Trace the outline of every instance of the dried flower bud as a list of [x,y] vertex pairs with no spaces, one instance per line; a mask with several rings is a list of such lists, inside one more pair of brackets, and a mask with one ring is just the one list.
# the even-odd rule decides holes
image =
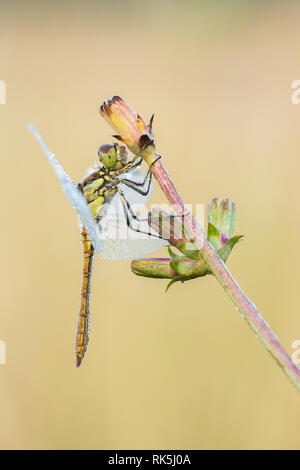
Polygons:
[[150,166],[155,161],[157,157],[155,149],[154,140],[152,133],[152,117],[148,126],[145,123],[141,117],[121,98],[116,95],[112,98],[100,106],[100,114],[117,133],[118,134],[113,136],[125,144],[135,155],[139,154]]

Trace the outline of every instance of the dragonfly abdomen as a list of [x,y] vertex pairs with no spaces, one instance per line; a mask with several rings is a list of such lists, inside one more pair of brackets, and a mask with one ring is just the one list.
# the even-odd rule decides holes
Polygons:
[[83,269],[82,282],[80,306],[79,314],[76,337],[76,345],[75,349],[76,361],[76,367],[79,367],[86,352],[89,339],[89,302],[91,279],[92,267],[94,251],[93,244],[92,246],[84,227],[82,230],[83,256]]
[[[76,367],[79,367],[85,355],[89,339],[89,316],[90,318],[89,303],[91,278],[94,249],[90,240],[84,227],[82,230],[83,256],[83,270],[80,306],[77,328],[75,353],[76,357]],[[108,173],[105,169],[100,169],[82,180],[77,186],[83,194],[88,204],[92,214],[96,220],[100,219],[104,215],[105,209],[104,204],[109,203],[117,191],[117,182],[113,177],[112,172]]]

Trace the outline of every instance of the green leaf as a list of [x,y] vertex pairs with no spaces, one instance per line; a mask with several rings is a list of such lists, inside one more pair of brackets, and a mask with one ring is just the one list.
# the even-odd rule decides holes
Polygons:
[[177,259],[178,257],[179,256],[175,254],[177,253],[174,253],[170,246],[168,246],[168,250],[169,256],[173,259]]
[[184,282],[184,276],[180,276],[173,278],[168,284],[166,288],[166,293],[172,285],[176,282],[180,282],[178,281]]
[[218,252],[218,254],[223,261],[226,262],[227,259],[236,243],[240,241],[243,237],[243,235],[237,235],[227,240],[227,241],[223,247]]
[[192,241],[190,242],[186,242],[180,241],[177,245],[177,249],[180,251],[189,258],[192,259],[197,260],[201,259],[202,256],[200,251]]
[[220,235],[219,231],[213,224],[209,222],[208,225],[208,231],[207,229],[208,234],[207,236],[209,241],[217,251],[219,250],[221,245],[220,242]]

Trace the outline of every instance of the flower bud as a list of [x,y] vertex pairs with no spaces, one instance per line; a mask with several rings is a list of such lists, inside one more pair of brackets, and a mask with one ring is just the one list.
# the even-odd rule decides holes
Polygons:
[[224,262],[226,261],[235,244],[243,237],[240,235],[232,237],[234,229],[236,214],[235,204],[227,198],[220,199],[214,198],[208,205],[208,233],[207,237],[208,239]]
[[137,155],[138,153],[150,166],[157,158],[154,142],[154,138],[152,134],[152,117],[149,125],[146,125],[142,118],[138,115],[135,112],[123,99],[118,96],[115,96],[101,105],[99,110],[101,115],[107,122],[118,134],[113,136],[125,144],[133,154]]

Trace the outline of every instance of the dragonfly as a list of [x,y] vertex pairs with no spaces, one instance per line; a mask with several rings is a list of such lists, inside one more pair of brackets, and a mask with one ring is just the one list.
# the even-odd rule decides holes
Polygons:
[[143,218],[133,209],[138,205],[144,204],[149,198],[153,189],[152,174],[152,167],[156,162],[151,165],[146,173],[140,170],[143,161],[139,154],[130,159],[126,148],[118,143],[100,145],[98,152],[98,160],[95,166],[89,169],[85,177],[76,185],[58,162],[33,125],[29,123],[29,128],[46,154],[58,177],[68,200],[76,210],[79,220],[83,250],[83,260],[81,293],[75,344],[75,361],[76,367],[80,367],[87,350],[89,338],[90,301],[92,269],[94,256],[97,251],[104,259],[115,260],[142,257],[170,243],[149,226],[147,217]]

